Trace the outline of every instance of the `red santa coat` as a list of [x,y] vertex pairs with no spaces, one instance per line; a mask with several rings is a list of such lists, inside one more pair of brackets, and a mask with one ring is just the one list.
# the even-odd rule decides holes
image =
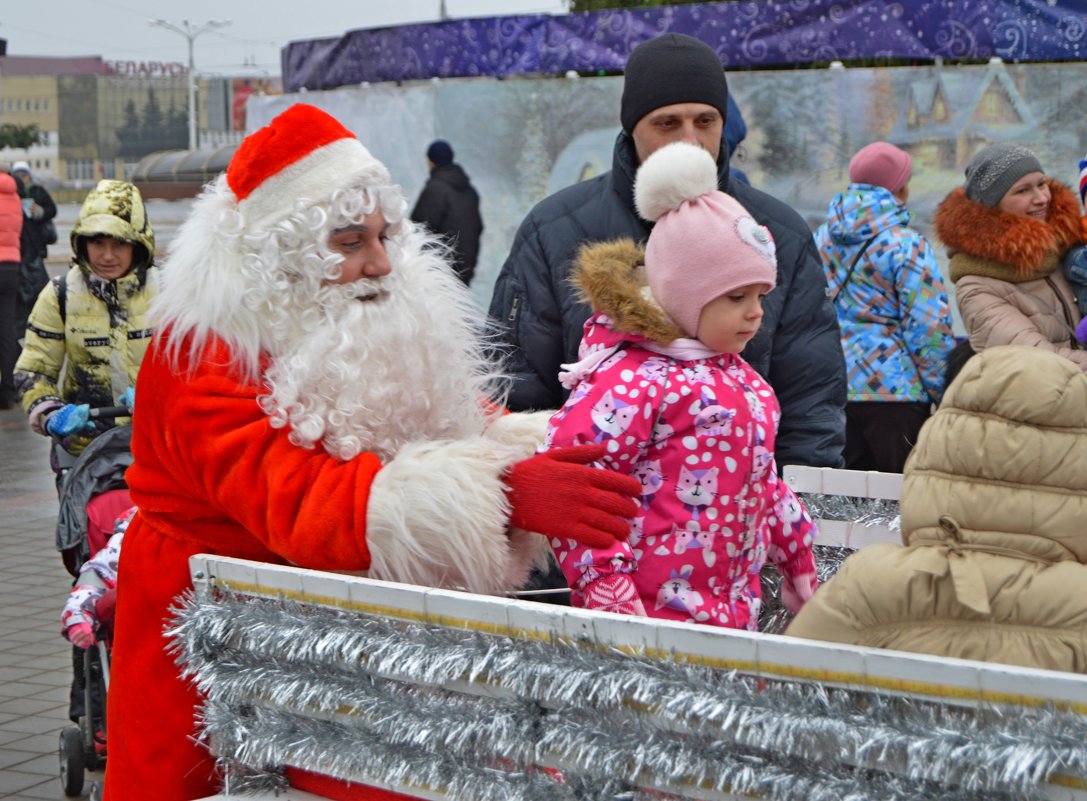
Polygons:
[[[214,340],[191,375],[184,357],[176,371],[169,365],[158,337],[144,360],[138,382],[139,411],[134,417],[132,444],[134,463],[126,475],[138,512],[129,529],[119,570],[114,658],[108,702],[109,750],[105,788],[107,799],[126,801],[145,797],[150,786],[159,801],[186,801],[218,793],[212,756],[193,741],[198,693],[181,679],[161,633],[177,596],[191,587],[188,558],[200,552],[316,568],[361,571],[371,567],[367,522],[371,489],[383,465],[375,455],[366,452],[344,463],[321,449],[304,449],[288,441],[289,428],[274,429],[255,399],[265,390],[259,383],[242,381],[228,367],[232,361],[229,350]],[[505,433],[479,442],[505,440],[482,449],[502,453],[485,468],[467,464],[471,482],[494,483],[484,503],[506,520],[501,475],[510,463],[530,455],[545,418],[539,417],[514,434],[505,419],[491,428],[505,427]],[[524,579],[540,538],[522,531],[507,538],[505,530],[481,535],[477,519],[471,531],[481,547],[471,555],[508,586]],[[486,511],[473,499],[464,511],[465,520]],[[437,553],[435,561],[448,570],[450,554]],[[395,798],[375,790],[372,798]]]

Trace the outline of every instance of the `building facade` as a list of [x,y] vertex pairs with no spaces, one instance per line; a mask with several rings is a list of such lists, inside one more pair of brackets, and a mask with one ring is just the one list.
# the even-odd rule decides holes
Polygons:
[[[28,161],[37,180],[49,185],[85,190],[102,178],[129,178],[138,162],[149,154],[167,150],[185,150],[188,146],[188,74],[185,65],[174,62],[107,61],[99,57],[59,58],[0,56],[0,125],[35,126],[42,134],[42,141],[28,148],[0,148],[0,161]],[[195,80],[198,135],[201,145],[220,146],[241,140],[245,132],[245,101],[250,94],[280,91],[278,78],[243,78],[202,75]]]

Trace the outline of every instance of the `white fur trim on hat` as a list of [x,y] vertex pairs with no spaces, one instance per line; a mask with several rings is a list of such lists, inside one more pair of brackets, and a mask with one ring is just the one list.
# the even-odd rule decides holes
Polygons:
[[717,189],[717,165],[709,152],[697,146],[684,142],[676,142],[658,149],[646,160],[638,171],[635,186],[635,206],[640,216],[649,221],[656,221],[665,213],[676,209],[683,203]]
[[326,200],[338,189],[354,186],[386,187],[391,181],[388,171],[356,138],[342,138],[318,148],[266,179],[238,204],[247,231],[262,230],[290,214],[299,199]]

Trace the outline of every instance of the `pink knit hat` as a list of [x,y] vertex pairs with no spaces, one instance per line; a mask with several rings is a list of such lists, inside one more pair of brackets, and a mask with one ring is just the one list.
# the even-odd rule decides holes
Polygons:
[[642,218],[656,222],[645,249],[646,274],[653,297],[675,323],[694,338],[703,307],[711,301],[738,288],[755,284],[776,285],[776,251],[770,230],[759,224],[735,199],[717,189],[717,164],[706,150],[685,142],[675,142],[656,150],[639,168],[635,184],[635,205]]
[[912,168],[912,159],[907,152],[889,143],[880,141],[869,144],[857,151],[850,161],[849,172],[849,182],[883,187],[894,193],[898,193],[910,180]]

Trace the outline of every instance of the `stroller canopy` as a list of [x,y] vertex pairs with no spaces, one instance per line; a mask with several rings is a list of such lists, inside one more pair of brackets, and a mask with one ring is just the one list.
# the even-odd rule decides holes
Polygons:
[[85,544],[88,529],[87,506],[92,498],[109,490],[127,488],[123,475],[133,460],[130,448],[131,436],[131,425],[123,425],[108,429],[92,441],[80,455],[65,477],[61,489],[61,500],[56,531],[56,549],[62,551]]

